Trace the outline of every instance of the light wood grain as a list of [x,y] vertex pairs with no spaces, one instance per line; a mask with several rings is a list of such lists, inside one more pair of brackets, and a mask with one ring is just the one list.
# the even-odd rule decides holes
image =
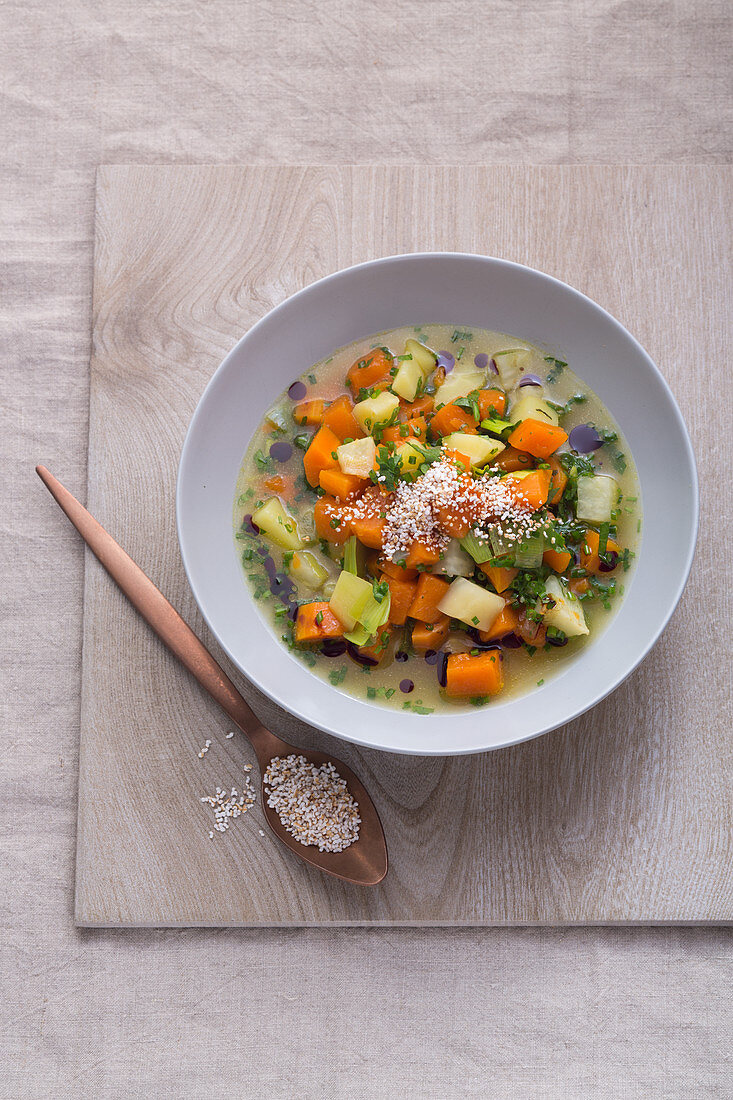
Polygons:
[[[351,888],[313,872],[258,834],[258,810],[210,841],[208,811],[198,801],[218,784],[240,787],[248,751],[241,737],[225,740],[226,722],[140,621],[91,557],[86,572],[76,916],[80,924],[460,924],[721,921],[731,918],[730,673],[726,663],[725,594],[719,581],[713,532],[723,502],[712,488],[712,475],[730,461],[720,435],[710,432],[708,407],[719,408],[728,377],[703,368],[727,364],[730,170],[717,168],[116,167],[98,173],[88,506],[151,576],[221,659],[197,612],[180,564],[174,525],[174,485],[178,455],[189,419],[206,381],[234,341],[269,308],[310,281],[352,263],[389,253],[442,249],[484,252],[534,265],[580,288],[615,314],[648,348],[679,398],[696,444],[703,496],[702,536],[691,582],[667,632],[641,668],[605,702],[567,727],[532,743],[482,756],[448,760],[393,757],[339,743],[337,752],[363,776],[384,816],[392,863],[387,881],[374,891]],[[327,748],[331,741],[281,711],[233,675],[264,722],[289,739]],[[196,755],[207,737],[215,743],[203,761]]]

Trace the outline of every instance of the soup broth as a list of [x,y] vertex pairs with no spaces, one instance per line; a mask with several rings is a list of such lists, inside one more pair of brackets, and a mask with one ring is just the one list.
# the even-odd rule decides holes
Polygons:
[[[421,713],[486,705],[532,691],[537,692],[602,632],[627,588],[641,530],[641,493],[629,448],[608,410],[568,364],[514,336],[475,328],[428,324],[396,328],[337,350],[293,382],[268,411],[247,447],[237,482],[233,513],[237,552],[259,613],[290,653],[335,688],[378,705]],[[431,510],[432,538],[404,541],[413,524],[425,535],[424,509]],[[454,495],[444,509],[435,491],[444,481]],[[457,514],[456,500],[471,502],[466,513]],[[353,617],[363,596],[368,609]]]

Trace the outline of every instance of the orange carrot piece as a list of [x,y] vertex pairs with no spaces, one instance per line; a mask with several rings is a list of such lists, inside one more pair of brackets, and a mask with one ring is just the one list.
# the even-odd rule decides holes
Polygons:
[[373,572],[382,571],[386,576],[400,580],[409,581],[416,580],[418,576],[417,570],[413,568],[408,569],[400,563],[378,558],[376,562],[376,568]]
[[513,472],[530,469],[534,464],[534,460],[532,456],[524,452],[521,452],[512,447],[508,447],[490,464],[502,469],[507,472]]
[[560,551],[550,548],[543,553],[543,562],[558,573],[564,573],[573,559],[573,555],[567,551]]
[[486,642],[493,641],[517,630],[519,618],[518,613],[508,602],[502,610],[488,631],[479,631],[479,636],[482,642]]
[[383,544],[383,534],[386,524],[386,520],[378,515],[372,515],[364,518],[354,519],[350,522],[353,532],[364,545],[376,549],[381,549]]
[[343,394],[330,404],[323,415],[322,423],[336,434],[342,442],[347,438],[354,439],[361,438],[364,434],[353,413],[353,403],[348,395]]
[[408,615],[424,623],[436,623],[440,621],[443,613],[438,609],[438,605],[441,601],[449,587],[449,583],[433,574],[422,572],[419,577],[416,589],[415,597],[409,609]]
[[[580,557],[579,562],[580,566],[590,573],[597,574],[601,572],[600,565],[600,558],[598,553],[600,541],[599,533],[592,529],[586,529],[584,538],[580,544]],[[613,540],[609,538],[607,542],[607,552],[615,551],[620,554],[620,546]]]
[[497,694],[502,690],[504,681],[502,663],[502,654],[500,650],[492,650],[473,656],[466,654],[453,654],[447,659],[446,678],[446,692],[448,696],[460,698]]
[[527,477],[519,478],[507,477],[506,481],[517,498],[526,503],[534,510],[539,509],[546,503],[550,485],[551,471],[547,469],[538,469],[531,472]]
[[471,524],[468,518],[448,505],[440,505],[435,508],[435,516],[442,529],[453,538],[463,538],[468,534]]
[[282,493],[285,488],[285,482],[282,476],[276,475],[266,479],[265,484],[266,488],[275,493]]
[[344,632],[344,628],[340,621],[331,611],[328,603],[322,602],[301,605],[298,609],[295,625],[295,643],[301,645],[319,641],[329,638],[341,637]]
[[344,515],[344,508],[334,497],[322,496],[314,503],[314,516],[316,535],[336,545],[342,545],[352,534],[351,523]]
[[496,389],[481,389],[478,394],[478,403],[481,419],[491,418],[493,415],[502,418],[506,410],[507,400],[506,395],[503,391]]
[[431,429],[434,435],[444,436],[460,430],[465,430],[472,433],[476,432],[478,422],[469,411],[450,402],[436,412],[430,422]]
[[405,560],[407,568],[417,568],[421,566],[431,566],[437,563],[440,559],[440,551],[429,547],[423,543],[416,540],[412,544]]
[[568,589],[577,596],[587,593],[590,587],[590,584],[587,578],[572,578],[568,584]]
[[559,503],[567,483],[567,477],[563,468],[557,457],[551,456],[547,460],[551,469],[551,475],[550,490],[547,503],[553,505]]
[[413,647],[417,650],[424,651],[430,649],[438,649],[444,643],[448,636],[450,628],[450,619],[443,614],[435,623],[414,622],[411,638]]
[[369,485],[369,480],[355,475],[345,473],[338,469],[321,470],[319,477],[320,486],[329,494],[344,502],[355,495]]
[[426,417],[433,412],[434,404],[434,398],[430,395],[424,395],[412,402],[407,402],[400,398],[399,420],[403,422],[422,416]]
[[393,365],[393,357],[380,348],[376,348],[366,353],[351,366],[346,376],[347,382],[355,393],[361,388],[371,388],[388,375]]
[[518,568],[508,567],[492,566],[487,563],[483,563],[478,566],[486,575],[492,583],[497,593],[500,594],[507,589],[519,572]]
[[390,607],[389,622],[398,625],[404,625],[409,611],[414,600],[418,582],[399,579],[384,574],[384,578],[388,584],[391,600]]
[[424,442],[427,434],[427,422],[424,416],[418,416],[399,424],[383,429],[382,434],[382,443],[393,442],[397,444],[402,443],[409,439],[417,439]]
[[341,445],[341,441],[332,430],[322,426],[314,436],[303,458],[304,470],[309,484],[315,487],[319,485],[319,476],[322,469],[334,469],[338,467],[338,462],[335,456],[337,448]]
[[560,427],[531,418],[527,418],[519,423],[508,437],[508,444],[517,449],[528,453],[539,459],[546,459],[558,449],[568,438],[567,433]]

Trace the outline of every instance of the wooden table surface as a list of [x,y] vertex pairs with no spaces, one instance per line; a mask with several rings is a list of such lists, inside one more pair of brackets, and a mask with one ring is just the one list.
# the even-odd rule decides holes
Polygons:
[[[650,351],[678,398],[697,449],[704,516],[696,562],[681,606],[653,653],[622,687],[590,713],[538,741],[490,754],[458,759],[403,758],[339,744],[335,750],[362,774],[383,815],[392,861],[389,877],[377,890],[358,890],[312,872],[260,833],[259,809],[235,822],[228,834],[209,839],[210,817],[199,799],[219,786],[241,788],[249,751],[241,736],[226,740],[226,721],[139,620],[93,558],[86,568],[76,919],[84,925],[293,924],[470,924],[721,921],[731,918],[730,673],[724,662],[726,593],[714,582],[722,541],[714,533],[727,494],[715,472],[723,469],[722,433],[711,432],[706,406],[721,401],[726,383],[708,368],[727,358],[726,263],[730,254],[729,169],[713,167],[410,167],[112,167],[98,171],[88,504],[214,649],[185,582],[175,535],[173,482],[186,427],[204,385],[232,343],[272,306],[316,278],[350,264],[389,253],[446,249],[497,255],[538,267],[578,287],[616,315]],[[290,740],[327,747],[331,743],[243,684],[245,694],[266,723]],[[207,738],[213,743],[203,760],[197,754]]]

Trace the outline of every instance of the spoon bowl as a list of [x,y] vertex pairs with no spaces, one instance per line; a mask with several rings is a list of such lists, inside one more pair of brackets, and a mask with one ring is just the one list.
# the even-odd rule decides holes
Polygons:
[[[389,868],[385,836],[377,810],[363,784],[349,767],[333,756],[318,751],[301,749],[284,741],[262,725],[232,682],[198,638],[148,577],[102,526],[44,466],[38,465],[35,471],[94,554],[148,624],[245,735],[253,747],[260,769],[260,793],[265,818],[270,828],[283,844],[308,864],[326,873],[356,885],[374,886],[384,879]],[[346,782],[349,792],[357,803],[361,820],[358,840],[340,852],[320,852],[316,846],[304,845],[288,833],[275,810],[268,806],[263,777],[272,758],[299,754],[315,767],[330,762]]]

